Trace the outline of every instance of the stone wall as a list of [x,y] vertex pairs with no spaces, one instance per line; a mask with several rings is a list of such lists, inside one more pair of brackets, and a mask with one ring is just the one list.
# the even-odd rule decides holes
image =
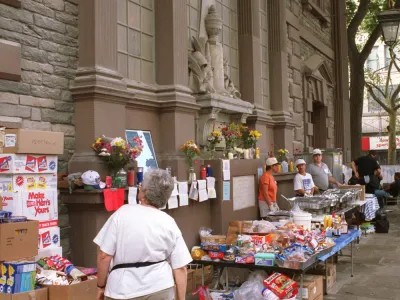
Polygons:
[[78,11],[77,0],[23,0],[19,9],[0,3],[0,39],[21,43],[21,78],[20,82],[5,80],[0,80],[0,122],[25,128],[44,130],[61,131],[65,133],[65,153],[59,157],[60,163],[60,171],[66,171],[67,162],[72,155],[75,147],[74,106],[69,88],[74,79],[78,61],[78,29],[77,19]]
[[[66,171],[68,161],[74,152],[75,146],[74,105],[69,88],[74,79],[78,61],[78,0],[21,0],[21,8],[0,4],[0,39],[19,43],[21,47],[21,81],[0,80],[0,125],[12,126],[34,129],[65,132],[65,149],[64,154],[59,156],[59,171]],[[59,201],[59,225],[61,229],[61,243],[64,252],[64,256],[68,258],[70,253],[68,212],[65,206]]]
[[[298,148],[302,150],[305,149],[306,141],[310,137],[305,134],[307,120],[307,113],[305,112],[304,89],[304,62],[312,56],[316,54],[324,58],[329,72],[333,75],[334,62],[328,57],[314,46],[302,38],[299,28],[297,28],[288,23],[287,28],[288,74],[289,104],[289,110],[296,125],[293,134],[293,149]],[[331,23],[323,26],[320,20],[308,11],[304,9],[300,0],[286,0],[286,9],[290,12],[297,18],[299,26],[313,35],[324,44],[330,48],[332,45],[332,27]],[[328,127],[327,138],[329,138],[327,145],[333,148],[333,132],[334,124],[333,120],[334,100],[334,88],[328,86],[326,96],[329,113]],[[326,14],[329,15],[331,8],[331,1],[325,1],[325,6]]]

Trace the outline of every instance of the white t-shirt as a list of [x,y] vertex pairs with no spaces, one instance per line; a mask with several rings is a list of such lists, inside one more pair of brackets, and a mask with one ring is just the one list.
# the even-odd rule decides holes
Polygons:
[[294,190],[296,191],[302,189],[307,193],[310,193],[313,187],[315,187],[312,177],[309,173],[306,173],[304,176],[298,173],[295,177],[294,180]]
[[110,273],[106,285],[105,296],[117,299],[127,299],[139,297],[155,293],[174,286],[174,280],[172,270],[182,267],[190,263],[192,259],[181,233],[174,219],[165,213],[157,209],[140,205],[128,205],[121,206],[108,220],[94,240],[103,252],[114,257],[109,270],[115,265],[125,263],[148,262],[156,262],[168,259],[170,263],[164,262],[145,267],[117,269]]

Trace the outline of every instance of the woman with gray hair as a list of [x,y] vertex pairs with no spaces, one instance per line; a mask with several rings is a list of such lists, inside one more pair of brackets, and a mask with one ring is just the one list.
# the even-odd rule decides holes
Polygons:
[[[192,259],[178,227],[173,218],[158,209],[166,205],[174,187],[174,181],[166,170],[152,169],[145,174],[143,184],[139,191],[140,205],[125,204],[110,217],[97,236],[94,241],[99,247],[97,262],[98,266],[98,300],[108,299],[169,300],[185,300],[187,276],[187,265]],[[174,285],[176,284],[176,296]]]

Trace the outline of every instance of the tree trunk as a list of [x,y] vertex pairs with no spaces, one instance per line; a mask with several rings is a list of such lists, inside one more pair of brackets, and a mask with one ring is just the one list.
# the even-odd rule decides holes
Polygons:
[[396,135],[396,118],[397,116],[396,111],[392,111],[389,115],[389,133],[388,131],[389,136],[388,155],[388,164],[391,165],[396,165],[397,161],[397,154],[396,150],[397,146]]
[[351,139],[351,151],[352,159],[355,159],[362,155],[361,145],[362,129],[362,116],[364,95],[365,79],[364,68],[362,64],[351,64],[350,89],[350,111]]

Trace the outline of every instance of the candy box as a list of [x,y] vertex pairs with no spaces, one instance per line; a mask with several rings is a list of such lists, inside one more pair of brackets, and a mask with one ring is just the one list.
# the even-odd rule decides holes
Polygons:
[[2,293],[6,293],[7,291],[7,274],[8,276],[7,267],[4,265],[5,264],[0,262],[0,294]]
[[51,227],[47,228],[39,229],[38,248],[40,249],[44,249],[50,247],[60,247],[60,228],[58,227]]
[[7,284],[6,294],[14,294],[18,293],[31,291],[34,289],[36,273],[36,262],[20,261],[22,262],[7,262],[3,263],[7,270],[7,281],[6,286]]
[[275,254],[273,253],[258,253],[254,255],[255,261],[255,265],[270,266],[274,266],[275,262]]
[[297,285],[295,281],[284,275],[279,273],[273,273],[273,274],[263,281],[263,284],[276,295],[282,299],[285,298],[289,298],[293,297],[297,295],[298,291]]

